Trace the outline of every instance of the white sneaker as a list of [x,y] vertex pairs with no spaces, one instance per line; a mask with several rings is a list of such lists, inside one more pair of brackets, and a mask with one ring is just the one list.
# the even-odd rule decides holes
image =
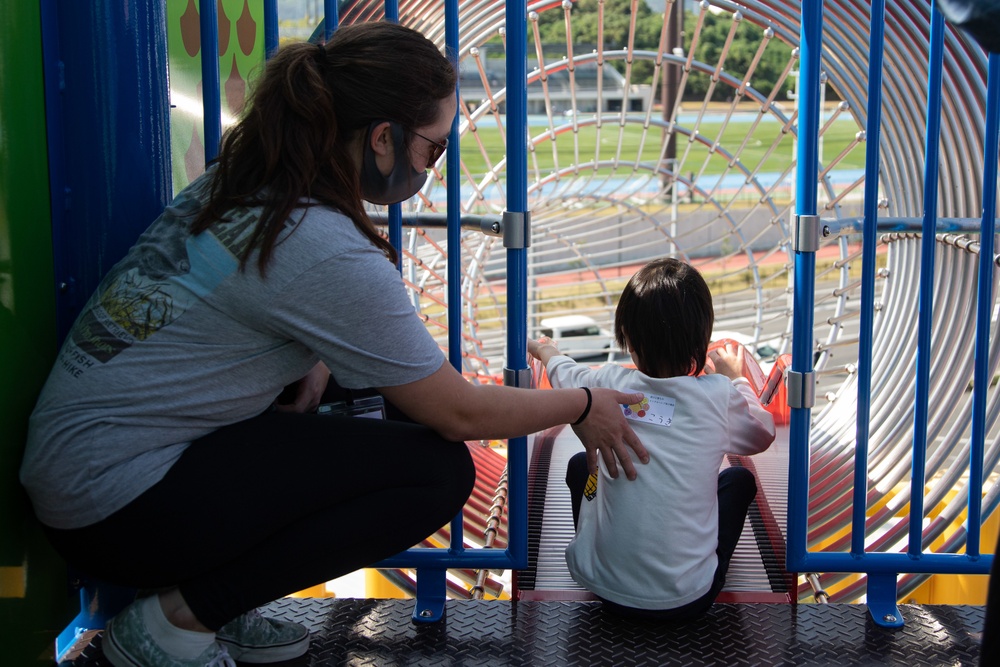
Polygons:
[[223,646],[233,658],[245,663],[262,664],[290,660],[301,656],[308,651],[310,636],[308,630],[300,624],[263,617],[255,609],[234,619],[218,630],[216,634],[216,641]]
[[170,654],[160,646],[148,631],[143,616],[141,600],[130,605],[110,621],[103,636],[102,647],[105,656],[114,667],[237,667],[226,648],[214,641],[201,655],[194,659],[183,659]]

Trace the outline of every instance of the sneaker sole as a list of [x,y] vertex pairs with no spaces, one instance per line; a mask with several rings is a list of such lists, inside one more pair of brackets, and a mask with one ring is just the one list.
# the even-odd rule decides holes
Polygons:
[[217,641],[226,648],[232,658],[240,662],[252,664],[264,664],[295,659],[305,654],[309,649],[310,638],[308,634],[297,640],[283,644],[260,647],[243,646],[233,642],[218,638]]

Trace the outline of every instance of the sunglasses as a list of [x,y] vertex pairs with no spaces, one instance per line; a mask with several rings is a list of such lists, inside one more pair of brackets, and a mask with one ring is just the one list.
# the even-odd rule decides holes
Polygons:
[[431,164],[435,164],[447,149],[448,142],[447,138],[442,142],[435,141],[427,137],[416,132],[411,131],[414,135],[423,139],[430,144],[430,151],[428,155],[430,165]]

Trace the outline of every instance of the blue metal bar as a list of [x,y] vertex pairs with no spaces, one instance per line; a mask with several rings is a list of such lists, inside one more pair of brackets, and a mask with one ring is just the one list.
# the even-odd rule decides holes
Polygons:
[[324,0],[324,42],[328,42],[339,25],[339,17],[338,0]]
[[[402,209],[401,204],[392,204],[387,207],[387,221],[389,241],[398,252],[397,259],[397,269],[402,270]],[[398,0],[385,0],[385,19],[389,22],[398,23],[399,17],[399,9]]]
[[[447,223],[448,256],[447,261],[448,297],[448,345],[450,362],[458,371],[462,370],[462,302],[461,184],[460,178],[461,170],[460,138],[458,132],[458,108],[452,121],[446,155]],[[452,66],[458,71],[459,23],[457,0],[445,0],[445,53]],[[453,550],[463,550],[463,518],[461,513],[451,521],[451,546]],[[456,78],[456,102],[461,103],[459,83]]]
[[979,556],[982,513],[982,488],[984,471],[986,411],[987,395],[991,380],[988,367],[990,323],[993,298],[992,292],[996,199],[998,141],[1000,137],[1000,56],[991,53],[988,62],[986,111],[986,127],[984,141],[983,206],[982,230],[980,248],[977,295],[977,327],[975,348],[969,483],[966,553],[972,556]]
[[[387,569],[391,568],[434,567],[457,568],[522,569],[527,565],[513,564],[507,551],[486,548],[464,550],[460,552],[444,548],[413,548],[379,562],[376,567]],[[509,523],[514,524],[512,519]]]
[[866,580],[867,596],[867,604],[870,615],[877,624],[889,628],[898,628],[905,624],[896,604],[897,581],[898,575],[895,571],[891,572],[869,572]]
[[[938,217],[936,223],[936,231],[939,235],[943,233],[966,234],[976,234],[981,233],[983,217],[970,218]],[[882,216],[875,220],[877,232],[919,232],[923,230],[923,217],[916,217]],[[829,218],[823,218],[823,227],[834,234],[860,233],[864,231],[865,217],[848,217],[839,219]]]
[[274,55],[278,48],[279,44],[278,13],[277,8],[277,0],[265,0],[264,7],[264,23],[265,45],[265,58],[268,59]]
[[[505,7],[507,100],[506,116],[507,190],[507,211],[528,215],[527,172],[527,4],[508,2]],[[527,248],[507,248],[506,267],[508,282],[507,325],[507,365],[517,376],[519,370],[527,369]],[[508,467],[510,483],[508,499],[509,525],[509,552],[514,563],[513,569],[523,569],[527,564],[527,438],[511,438],[508,443]],[[526,235],[525,246],[530,242],[530,231]]]
[[921,264],[919,292],[914,422],[908,552],[911,557],[918,556],[922,550],[922,521],[924,510],[924,492],[931,348],[931,330],[933,315],[933,287],[936,244],[935,234],[936,229],[942,66],[943,58],[944,16],[932,6],[928,81],[927,86],[928,95],[925,143],[923,229],[921,244]]
[[921,554],[916,557],[902,553],[866,553],[859,556],[843,553],[811,552],[803,562],[805,568],[799,571],[861,572],[882,574],[913,573],[946,574],[988,574],[992,563],[993,555],[980,555],[975,557],[965,554],[941,554],[929,553]]
[[[796,189],[797,215],[815,215],[817,209],[818,149],[820,72],[822,47],[823,1],[802,3],[800,44],[799,140],[797,146],[797,168]],[[800,572],[799,564],[806,558],[806,541],[809,481],[809,443],[810,409],[806,407],[791,408],[790,435],[788,506],[788,547],[786,553],[786,564],[789,571]],[[815,272],[815,253],[796,251],[794,269],[792,370],[797,373],[809,373],[812,369],[812,343]]]
[[[448,326],[449,360],[456,369],[462,371],[462,308],[461,221],[461,165],[460,138],[458,132],[458,123],[459,115],[456,110],[449,136],[446,157],[447,213],[448,223],[447,229],[448,257],[447,271],[448,287]],[[459,28],[457,0],[447,0],[445,4],[445,28],[446,56],[458,72],[458,65]],[[461,103],[459,82],[456,82],[456,102]]]
[[869,435],[874,310],[874,292],[877,239],[879,142],[881,119],[881,96],[884,41],[885,0],[873,0],[870,19],[869,74],[866,138],[866,151],[862,261],[861,312],[860,327],[858,386],[855,453],[853,483],[851,553],[856,555],[864,552],[865,523],[867,500],[867,470]]
[[[510,212],[527,214],[527,103],[526,99],[527,73],[526,45],[527,33],[526,6],[508,2],[506,6],[506,24],[507,112],[506,116],[507,190],[507,207]],[[526,279],[527,275],[526,250],[522,248],[507,249],[508,305],[507,367],[513,369],[526,369],[527,303]]]
[[417,602],[412,615],[413,621],[425,623],[438,621],[443,617],[447,594],[446,568],[441,567],[420,569],[416,584],[416,598]]
[[202,87],[204,122],[204,145],[206,166],[217,157],[221,138],[221,95],[220,91],[218,21],[216,0],[199,0],[201,51]]

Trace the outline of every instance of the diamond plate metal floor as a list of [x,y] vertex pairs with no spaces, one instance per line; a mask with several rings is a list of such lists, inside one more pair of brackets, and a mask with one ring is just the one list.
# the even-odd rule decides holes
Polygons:
[[[340,666],[432,665],[453,666],[674,666],[762,667],[775,666],[826,667],[835,666],[978,667],[985,606],[900,605],[907,624],[897,631],[881,628],[870,621],[864,605],[716,604],[704,618],[679,625],[624,620],[603,611],[599,602],[487,601],[448,601],[445,619],[436,624],[416,625],[411,622],[413,600],[315,599],[282,599],[262,609],[265,614],[304,623],[314,634],[308,655],[283,665]],[[71,665],[75,667],[102,667],[107,664],[100,655],[98,636]]]

